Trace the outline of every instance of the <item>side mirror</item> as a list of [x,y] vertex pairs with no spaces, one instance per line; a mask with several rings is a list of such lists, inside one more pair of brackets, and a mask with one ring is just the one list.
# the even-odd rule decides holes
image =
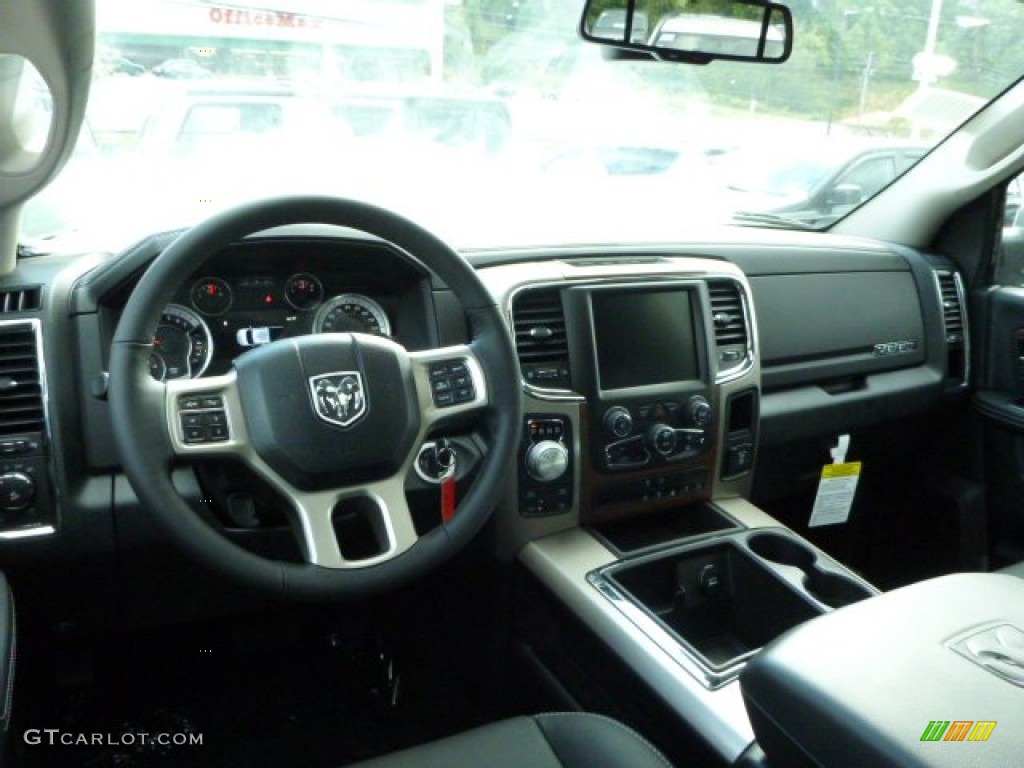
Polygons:
[[862,189],[859,185],[850,183],[838,184],[832,191],[827,198],[826,203],[830,208],[852,206],[859,205],[864,199],[864,194]]
[[788,59],[792,50],[793,34],[792,14],[787,6],[763,0],[726,0],[717,4],[715,13],[697,11],[688,0],[587,0],[580,26],[580,35],[587,41],[623,50],[643,52],[661,60],[705,65],[715,59],[764,63],[782,63]]

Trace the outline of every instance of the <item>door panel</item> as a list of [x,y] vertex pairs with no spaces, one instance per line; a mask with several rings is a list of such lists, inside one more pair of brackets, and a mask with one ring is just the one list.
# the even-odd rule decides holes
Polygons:
[[[989,291],[985,297],[987,324],[982,373],[974,404],[984,419],[983,439],[986,493],[995,566],[1024,559],[1024,287],[1002,286]],[[1007,242],[1000,274],[1012,275],[1011,262],[1024,267],[1024,236]]]

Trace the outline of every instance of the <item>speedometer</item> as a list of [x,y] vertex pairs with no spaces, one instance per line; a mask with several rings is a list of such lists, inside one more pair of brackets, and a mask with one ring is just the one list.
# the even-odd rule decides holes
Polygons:
[[150,374],[158,380],[182,378],[195,378],[203,374],[209,365],[212,358],[213,347],[211,334],[207,325],[197,313],[181,305],[170,304],[165,309],[160,319],[153,341],[153,352],[150,358]]
[[335,296],[322,305],[314,319],[313,329],[315,333],[347,333],[356,332],[387,336],[391,335],[389,319],[382,307],[374,300],[360,294],[351,293]]

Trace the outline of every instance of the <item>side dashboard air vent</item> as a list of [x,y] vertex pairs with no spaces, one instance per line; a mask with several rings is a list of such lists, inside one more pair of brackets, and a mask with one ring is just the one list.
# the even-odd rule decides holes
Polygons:
[[32,323],[0,323],[0,436],[17,435],[45,431],[45,416],[41,369],[38,352],[36,328]]
[[952,273],[945,272],[937,274],[940,290],[942,305],[944,325],[948,343],[962,343],[964,330],[963,311],[962,304],[957,285],[956,276]]
[[711,305],[711,310],[720,374],[742,365],[746,357],[749,343],[748,324],[739,285],[731,280],[721,280],[708,282]]
[[958,385],[966,383],[968,374],[967,365],[968,356],[967,343],[967,327],[962,286],[958,275],[953,272],[935,272],[940,295],[947,352],[947,365],[946,372],[947,380]]
[[527,383],[543,388],[567,389],[570,385],[568,345],[563,307],[559,288],[544,288],[524,291],[515,298],[512,310],[516,348],[524,379]]
[[41,308],[42,289],[40,285],[15,288],[6,290],[0,290],[0,313],[36,311]]

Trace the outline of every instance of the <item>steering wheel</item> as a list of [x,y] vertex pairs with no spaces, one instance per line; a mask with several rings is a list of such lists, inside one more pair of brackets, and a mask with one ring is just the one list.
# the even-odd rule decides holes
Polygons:
[[[218,214],[181,235],[154,260],[131,294],[115,332],[111,350],[109,393],[113,432],[125,472],[140,501],[184,547],[246,587],[267,590],[279,597],[321,598],[362,596],[408,581],[447,559],[480,530],[499,500],[517,444],[520,423],[518,366],[512,341],[498,307],[467,262],[433,234],[394,213],[360,202],[324,197],[290,197],[252,203]],[[469,344],[411,353],[394,341],[363,334],[329,334],[282,339],[242,354],[226,375],[158,382],[149,375],[149,359],[159,318],[184,276],[198,269],[206,258],[250,234],[280,226],[313,222],[355,229],[388,241],[419,261],[449,286],[466,310],[472,337]],[[239,459],[280,492],[291,505],[290,522],[302,547],[302,563],[269,560],[233,544],[193,511],[172,484],[171,472],[176,461],[212,457]],[[426,436],[452,420],[471,418],[487,433],[487,450],[473,484],[450,519],[419,537],[404,492],[405,479]],[[345,559],[333,519],[338,503],[356,498],[371,509],[371,524],[381,544],[380,552],[364,559]],[[435,398],[433,381],[455,375],[468,377],[469,393],[461,382],[459,398]]]

